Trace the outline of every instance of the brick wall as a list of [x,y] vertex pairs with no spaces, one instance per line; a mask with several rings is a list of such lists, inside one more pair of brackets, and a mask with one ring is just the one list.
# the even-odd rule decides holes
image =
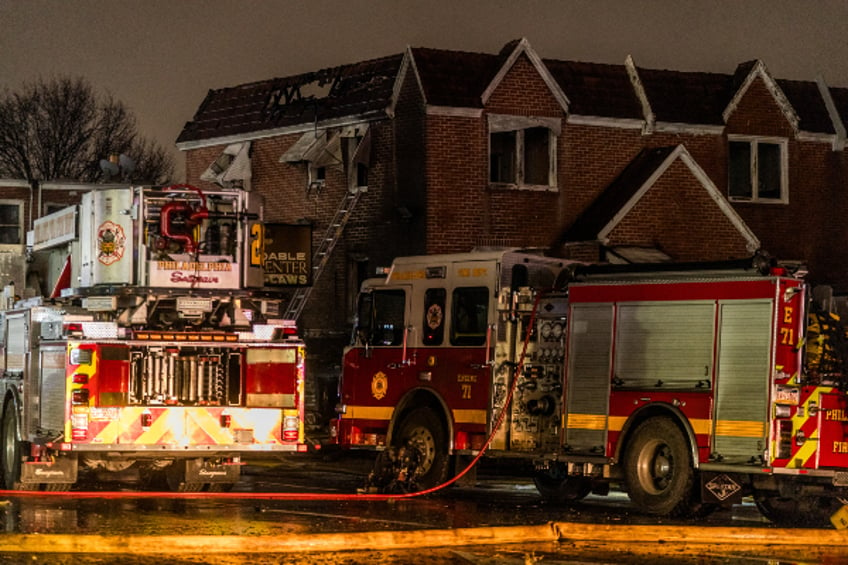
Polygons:
[[749,256],[745,240],[737,229],[715,204],[707,191],[684,163],[678,159],[673,163],[611,232],[609,238],[609,245],[635,245],[656,247],[675,259],[681,261],[718,261]]

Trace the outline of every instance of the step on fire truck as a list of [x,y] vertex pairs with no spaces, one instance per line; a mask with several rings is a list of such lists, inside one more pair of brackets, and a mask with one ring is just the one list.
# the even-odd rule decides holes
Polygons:
[[3,292],[0,325],[2,479],[6,489],[66,490],[77,481],[79,469],[114,472],[112,477],[138,477],[140,481],[181,491],[222,490],[237,482],[244,456],[266,456],[305,449],[303,426],[304,348],[293,323],[280,319],[280,298],[263,290],[263,229],[260,196],[237,188],[205,193],[187,184],[162,188],[124,187],[98,188],[82,195],[81,203],[36,220],[29,236],[27,288],[7,286]]
[[[752,496],[765,516],[780,523],[829,517],[848,493],[848,384],[837,354],[846,340],[835,319],[811,302],[805,282],[757,259],[721,265],[655,265],[651,267],[581,266],[536,254],[511,250],[397,258],[386,277],[365,281],[360,292],[353,342],[344,352],[338,416],[330,429],[340,447],[404,452],[419,490],[441,484],[457,467],[450,464],[488,448],[484,455],[524,460],[542,496],[566,503],[622,486],[638,508],[655,515],[693,515]],[[806,340],[807,319],[818,319]],[[503,425],[495,426],[503,410]]]

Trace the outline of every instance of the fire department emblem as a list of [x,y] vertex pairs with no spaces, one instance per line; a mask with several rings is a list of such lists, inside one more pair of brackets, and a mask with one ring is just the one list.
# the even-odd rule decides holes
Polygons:
[[388,384],[386,375],[382,372],[379,372],[374,375],[372,380],[371,387],[372,394],[375,399],[379,400],[385,397],[387,389]]
[[426,318],[427,324],[430,329],[435,330],[442,324],[443,318],[443,312],[441,306],[438,304],[432,304],[428,309],[426,314]]
[[126,239],[124,232],[123,227],[110,221],[106,221],[99,227],[97,235],[98,255],[98,260],[105,265],[110,265],[120,260],[124,255]]

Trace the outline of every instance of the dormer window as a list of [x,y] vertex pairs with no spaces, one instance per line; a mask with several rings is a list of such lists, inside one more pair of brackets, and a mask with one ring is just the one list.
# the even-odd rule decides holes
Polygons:
[[728,195],[731,200],[759,202],[784,203],[788,202],[787,143],[785,139],[732,136],[729,138],[728,157]]
[[556,154],[557,140],[560,129],[560,120],[554,118],[494,115],[489,115],[489,181],[491,185],[512,188],[551,190],[557,189],[556,168]]

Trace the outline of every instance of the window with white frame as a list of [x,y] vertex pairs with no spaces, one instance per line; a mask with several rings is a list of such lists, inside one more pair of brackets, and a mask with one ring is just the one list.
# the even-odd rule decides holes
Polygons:
[[521,188],[551,190],[557,187],[556,169],[557,141],[560,131],[560,120],[555,118],[496,115],[489,115],[489,182],[494,185]]
[[22,203],[15,201],[0,201],[0,246],[7,245],[14,245],[18,246],[22,244]]
[[785,139],[740,137],[729,137],[728,152],[728,194],[731,200],[740,200],[762,202],[786,202],[788,198],[788,178],[787,167],[788,147]]

